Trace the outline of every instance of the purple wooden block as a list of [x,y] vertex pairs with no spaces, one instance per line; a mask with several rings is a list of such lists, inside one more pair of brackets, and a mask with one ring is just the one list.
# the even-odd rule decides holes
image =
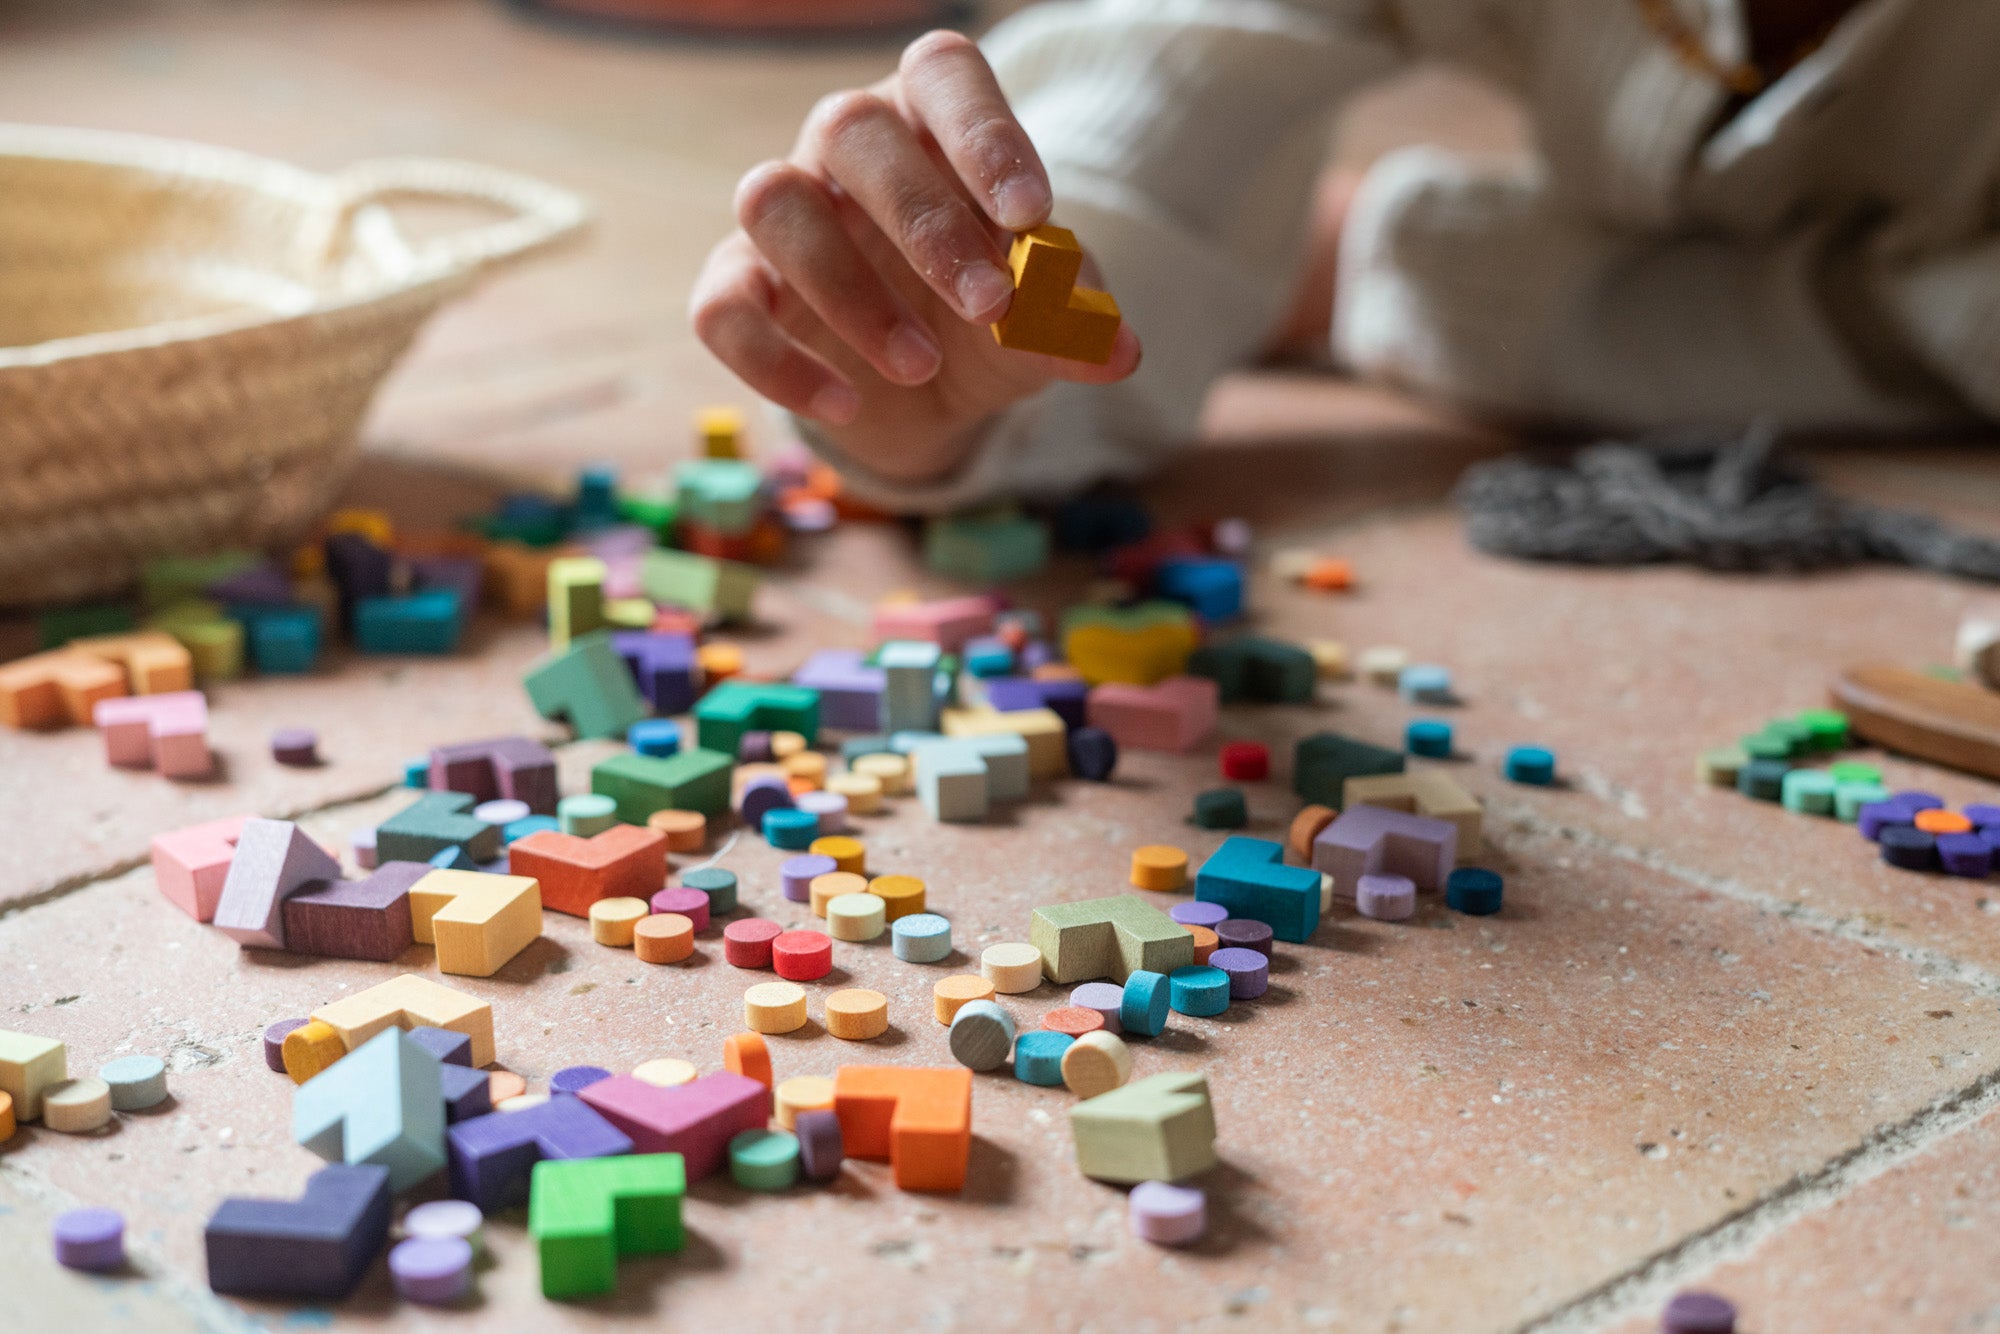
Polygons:
[[761,830],[764,815],[774,809],[790,809],[796,804],[784,777],[772,774],[749,779],[738,795],[737,809],[739,817],[745,826],[754,830]]
[[707,1074],[683,1085],[661,1088],[626,1074],[590,1084],[577,1098],[630,1137],[635,1150],[641,1153],[681,1153],[689,1183],[705,1178],[725,1162],[729,1138],[745,1130],[765,1128],[771,1113],[771,1091],[758,1080],[730,1072]]
[[1219,940],[1219,947],[1248,949],[1269,956],[1272,948],[1273,930],[1267,923],[1252,919],[1227,918],[1212,926]]
[[297,1201],[235,1198],[224,1200],[209,1219],[204,1234],[210,1288],[219,1294],[339,1300],[350,1294],[386,1243],[390,1224],[391,1198],[389,1169],[383,1166],[334,1164],[315,1172]]
[[470,1292],[472,1280],[473,1248],[464,1238],[412,1237],[397,1244],[389,1253],[388,1264],[396,1293],[405,1300],[424,1305],[451,1305],[461,1300]]
[[413,591],[448,589],[458,593],[460,606],[469,614],[480,605],[484,577],[483,562],[475,557],[451,556],[425,556],[410,558]]
[[1355,892],[1356,909],[1360,915],[1377,920],[1400,921],[1415,915],[1416,890],[1413,882],[1407,876],[1384,874],[1368,874],[1360,877]]
[[1735,1334],[1736,1310],[1733,1304],[1718,1295],[1696,1291],[1677,1293],[1668,1303],[1661,1316],[1661,1334]]
[[591,555],[607,561],[623,557],[641,556],[659,543],[651,529],[639,524],[615,524],[593,531],[586,541],[586,548]]
[[470,1200],[486,1214],[526,1201],[532,1165],[543,1159],[591,1158],[630,1153],[633,1141],[578,1097],[556,1097],[537,1105],[510,1112],[495,1112],[450,1126],[447,1135],[452,1195]]
[[1236,947],[1232,946],[1213,950],[1207,960],[1208,966],[1220,969],[1229,976],[1231,1000],[1253,999],[1264,995],[1268,988],[1269,956],[1253,948]]
[[822,1181],[830,1180],[838,1175],[844,1158],[842,1132],[837,1114],[830,1110],[801,1111],[795,1116],[793,1132],[799,1142],[801,1166],[804,1175],[813,1180]]
[[442,1064],[471,1067],[471,1039],[469,1035],[455,1031],[428,1026],[416,1026],[406,1031],[408,1037]]
[[516,735],[436,747],[431,751],[428,785],[432,790],[458,792],[472,796],[476,804],[504,797],[525,802],[533,813],[553,816],[559,796],[554,757],[547,747],[526,737]]
[[1994,825],[2000,825],[2000,805],[1974,803],[1962,807],[1961,812],[1975,827],[1981,829]]
[[1944,799],[1936,793],[1915,789],[1907,789],[1892,793],[1890,800],[1908,808],[1912,814],[1927,809],[1943,809],[1946,805]]
[[290,605],[293,600],[292,581],[282,570],[270,563],[260,563],[208,583],[202,590],[204,598],[218,603],[265,607]]
[[1200,925],[1211,929],[1229,917],[1228,909],[1219,903],[1191,900],[1178,903],[1168,910],[1170,918],[1183,925]]
[[341,628],[351,633],[356,605],[365,598],[387,596],[391,593],[394,560],[390,553],[358,533],[337,533],[327,538],[324,544],[327,573],[335,587],[338,619]]
[[611,1077],[610,1072],[600,1067],[584,1065],[565,1067],[557,1071],[550,1077],[549,1090],[552,1095],[564,1095],[575,1096],[591,1085]]
[[1056,661],[1056,655],[1050,644],[1043,640],[1031,640],[1024,647],[1019,657],[1019,667],[1026,670],[1032,670]]
[[1857,813],[1857,828],[1863,837],[1871,841],[1879,842],[1883,828],[1894,826],[1907,826],[1912,824],[1916,812],[1893,799],[1861,805]]
[[339,881],[342,869],[334,858],[290,822],[253,818],[244,823],[211,924],[243,945],[285,949],[283,903],[286,898],[325,882]]
[[689,918],[695,932],[707,930],[711,923],[711,906],[707,892],[681,886],[662,889],[652,896],[649,903],[651,911],[656,914],[673,913]]
[[640,692],[660,715],[683,714],[692,707],[697,697],[696,644],[691,636],[672,632],[623,631],[612,634],[613,647],[625,662]]
[[1034,710],[1044,707],[1042,687],[1043,683],[1023,676],[997,676],[984,681],[983,688],[988,706],[997,711],[1005,712]]
[[349,842],[356,864],[364,870],[372,870],[378,867],[376,831],[373,827],[354,831],[350,836]]
[[1878,842],[1883,860],[1887,863],[1904,869],[1921,870],[1935,870],[1938,866],[1937,837],[1910,825],[1888,825],[1883,827]]
[[1122,1032],[1121,1014],[1124,992],[1123,985],[1104,982],[1090,982],[1077,987],[1070,993],[1069,1006],[1092,1010],[1103,1017],[1105,1031],[1115,1034]]
[[1994,863],[1994,846],[1978,832],[1940,835],[1936,841],[1937,855],[1944,871],[1952,875],[1973,878],[1984,878],[1992,874]]
[[1360,877],[1365,874],[1384,873],[1408,876],[1419,890],[1440,891],[1456,861],[1457,828],[1448,822],[1375,806],[1351,806],[1323,830],[1313,842],[1311,867],[1333,877],[1333,893],[1352,902]]
[[867,665],[861,651],[849,649],[826,649],[815,652],[792,677],[792,684],[818,690],[820,697],[820,725],[843,731],[876,732],[883,728],[882,712],[886,675],[883,669]]
[[737,759],[739,763],[752,764],[771,763],[775,757],[771,732],[767,730],[751,729],[744,732],[738,740]]
[[1067,680],[1051,680],[1039,683],[1045,706],[1058,715],[1069,729],[1085,726],[1089,685],[1083,681]]
[[318,956],[391,962],[413,943],[409,888],[436,868],[425,862],[389,861],[382,864],[364,880],[332,882],[294,895],[282,905],[286,947],[294,952]]
[[781,886],[785,899],[796,902],[810,902],[810,882],[821,875],[832,873],[839,868],[832,857],[819,854],[802,854],[788,859],[780,866]]
[[454,1124],[488,1114],[492,1111],[490,1076],[487,1071],[463,1065],[440,1063],[438,1068],[445,1107],[447,1124]]
[[283,1039],[290,1032],[305,1025],[309,1020],[301,1018],[278,1021],[268,1026],[263,1033],[263,1049],[267,1067],[277,1073],[287,1073],[282,1056]]
[[1205,1193],[1197,1187],[1180,1186],[1161,1181],[1144,1181],[1135,1186],[1128,1198],[1128,1225],[1135,1236],[1162,1245],[1185,1245],[1199,1239],[1206,1230]]
[[58,1215],[52,1228],[55,1257],[59,1264],[72,1269],[103,1272],[119,1269],[125,1264],[124,1219],[117,1211],[106,1208],[77,1208]]

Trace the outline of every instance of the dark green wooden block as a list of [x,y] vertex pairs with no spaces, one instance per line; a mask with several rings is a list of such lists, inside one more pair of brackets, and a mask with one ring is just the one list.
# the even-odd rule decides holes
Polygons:
[[1342,806],[1344,784],[1348,778],[1403,773],[1406,766],[1403,752],[1380,747],[1335,733],[1322,733],[1302,739],[1295,749],[1293,786],[1296,793],[1305,800],[1339,810]]
[[1309,651],[1284,641],[1255,636],[1247,636],[1197,649],[1188,660],[1187,673],[1216,680],[1222,702],[1311,703],[1318,670]]
[[709,816],[719,815],[729,807],[732,761],[729,755],[700,747],[661,759],[628,752],[600,761],[591,771],[592,792],[612,798],[617,804],[617,817],[624,822],[643,825],[652,814],[663,809],[693,810]]
[[450,848],[463,848],[474,862],[484,863],[498,856],[502,829],[469,815],[477,800],[470,794],[430,790],[409,807],[384,822],[376,831],[378,863],[398,861],[427,862],[436,854]]

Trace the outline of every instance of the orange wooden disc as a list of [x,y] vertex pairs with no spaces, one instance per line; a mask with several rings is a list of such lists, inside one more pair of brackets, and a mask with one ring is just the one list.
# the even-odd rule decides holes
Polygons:
[[1134,850],[1131,861],[1130,882],[1136,887],[1157,892],[1171,892],[1185,887],[1187,880],[1188,855],[1185,851],[1170,845],[1147,845]]
[[1073,1037],[1080,1037],[1084,1034],[1102,1029],[1105,1023],[1104,1016],[1099,1011],[1077,1006],[1067,1006],[1049,1010],[1041,1020],[1043,1030],[1068,1034]]
[[960,1007],[974,1000],[991,1000],[995,994],[995,988],[991,982],[981,975],[963,974],[949,976],[938,981],[934,986],[934,1013],[939,1024],[950,1025]]
[[670,852],[683,852],[698,851],[704,846],[707,836],[707,819],[701,812],[673,809],[664,809],[655,812],[647,818],[647,827],[664,835]]
[[650,915],[640,920],[633,929],[633,945],[638,958],[648,963],[663,964],[681,961],[692,955],[694,946],[694,927],[691,919],[678,913],[660,913]]
[[701,646],[697,651],[697,661],[706,680],[713,683],[741,673],[743,667],[743,654],[736,645],[723,643],[712,643]]
[[491,1105],[497,1107],[506,1100],[524,1094],[527,1090],[526,1081],[518,1074],[505,1070],[496,1070],[489,1073],[489,1096]]
[[1337,813],[1329,807],[1322,805],[1308,805],[1295,816],[1290,826],[1286,841],[1287,851],[1301,863],[1310,862],[1312,843],[1336,817]]
[[1219,938],[1213,930],[1203,926],[1189,924],[1186,928],[1194,939],[1194,962],[1198,965],[1206,964],[1210,955],[1219,946]]
[[1302,581],[1306,587],[1321,591],[1339,591],[1351,588],[1353,581],[1353,574],[1350,562],[1340,558],[1323,558],[1313,563],[1305,572]]
[[1934,834],[1969,833],[1973,826],[1970,820],[1962,814],[1944,809],[1936,808],[1920,811],[1914,818],[1915,828]]
[[773,1085],[773,1073],[769,1050],[761,1034],[747,1031],[731,1035],[724,1042],[724,1065],[727,1070],[760,1081],[768,1088]]

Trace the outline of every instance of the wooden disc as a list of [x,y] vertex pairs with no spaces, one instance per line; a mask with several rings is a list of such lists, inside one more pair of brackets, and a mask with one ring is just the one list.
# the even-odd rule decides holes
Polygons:
[[826,1028],[833,1036],[848,1040],[868,1040],[882,1035],[888,1029],[888,1006],[886,997],[881,993],[869,989],[851,988],[834,992],[825,1001]]

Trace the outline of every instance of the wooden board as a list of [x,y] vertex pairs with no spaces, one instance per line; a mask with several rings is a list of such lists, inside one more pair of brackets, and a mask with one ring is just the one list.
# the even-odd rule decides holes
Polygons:
[[1991,778],[2000,778],[2000,693],[1902,668],[1872,665],[1849,669],[1835,678],[1829,690],[1833,703],[1848,714],[1853,735],[1891,750]]

